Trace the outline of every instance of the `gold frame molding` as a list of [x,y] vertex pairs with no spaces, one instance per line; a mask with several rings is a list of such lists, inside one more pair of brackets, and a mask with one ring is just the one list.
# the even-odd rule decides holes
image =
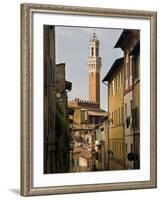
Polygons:
[[[25,196],[38,195],[61,194],[70,193],[93,192],[101,191],[118,190],[134,189],[153,188],[157,187],[157,99],[157,31],[157,13],[152,11],[126,10],[115,9],[83,7],[78,7],[57,5],[35,4],[30,4],[26,3],[21,5],[21,195]],[[32,159],[32,136],[33,132],[32,129],[33,125],[32,116],[32,108],[33,104],[32,100],[33,96],[32,85],[32,16],[34,12],[39,13],[56,13],[63,14],[97,16],[112,17],[127,18],[146,19],[150,21],[150,91],[150,161],[150,181],[127,182],[119,183],[95,184],[76,185],[68,186],[60,186],[33,188]]]

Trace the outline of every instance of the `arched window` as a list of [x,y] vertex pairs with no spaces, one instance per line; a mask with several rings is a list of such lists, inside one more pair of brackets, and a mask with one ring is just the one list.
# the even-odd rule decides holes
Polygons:
[[91,54],[93,57],[94,53],[94,48],[92,46],[91,50]]

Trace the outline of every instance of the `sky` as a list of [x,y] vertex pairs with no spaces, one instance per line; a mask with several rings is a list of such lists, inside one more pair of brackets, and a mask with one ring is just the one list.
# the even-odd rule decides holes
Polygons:
[[89,43],[89,39],[95,31],[97,38],[100,42],[100,48],[99,55],[102,60],[102,65],[100,75],[100,108],[107,110],[107,86],[102,83],[102,80],[107,73],[110,68],[115,60],[123,56],[123,51],[119,48],[113,48],[119,38],[122,31],[121,29],[95,28],[79,27],[55,26],[56,40],[56,64],[65,63],[66,71],[66,80],[72,82],[72,90],[68,94],[68,99],[71,100],[75,98],[79,98],[83,100],[88,100],[88,72],[87,61],[89,52],[88,51]]

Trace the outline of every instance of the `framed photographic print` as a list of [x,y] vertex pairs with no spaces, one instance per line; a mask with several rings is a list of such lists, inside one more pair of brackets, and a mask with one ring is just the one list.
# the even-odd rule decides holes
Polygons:
[[21,11],[21,195],[25,196],[36,195],[58,194],[117,190],[149,188],[153,188],[157,186],[156,153],[157,138],[156,131],[157,116],[156,89],[157,68],[156,64],[157,22],[157,13],[152,11],[120,10],[116,9],[80,7],[36,4],[21,4]]

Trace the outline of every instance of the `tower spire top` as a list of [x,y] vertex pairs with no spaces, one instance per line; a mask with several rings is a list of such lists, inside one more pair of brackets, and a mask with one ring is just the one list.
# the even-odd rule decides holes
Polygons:
[[94,27],[93,30],[93,38],[96,38],[96,32]]
[[96,36],[95,27],[93,30],[93,36],[95,37]]

